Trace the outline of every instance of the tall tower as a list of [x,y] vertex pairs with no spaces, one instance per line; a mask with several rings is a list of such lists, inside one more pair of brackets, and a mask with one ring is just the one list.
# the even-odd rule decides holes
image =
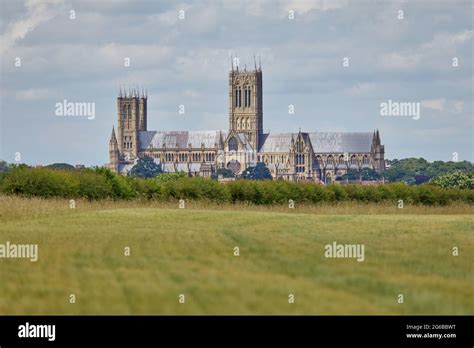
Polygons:
[[118,173],[119,156],[119,151],[118,144],[115,133],[114,129],[113,127],[111,137],[109,143],[109,169],[116,173]]
[[380,135],[378,129],[374,132],[373,137],[371,151],[372,153],[374,165],[374,169],[379,173],[383,173],[385,170],[384,147],[381,143]]
[[118,146],[120,154],[120,158],[127,161],[132,161],[138,156],[139,146],[139,131],[147,131],[147,96],[145,92],[141,92],[137,89],[132,89],[124,90],[120,89],[119,95],[117,99],[118,137]]
[[262,74],[261,67],[257,68],[255,63],[255,70],[246,71],[248,69],[240,70],[232,65],[229,75],[229,131],[234,131],[238,133],[244,133],[248,139],[249,143],[255,151],[259,151],[259,143],[263,129],[263,105],[262,82]]
[[142,131],[146,131],[147,129],[147,92],[142,90],[139,99],[139,130]]

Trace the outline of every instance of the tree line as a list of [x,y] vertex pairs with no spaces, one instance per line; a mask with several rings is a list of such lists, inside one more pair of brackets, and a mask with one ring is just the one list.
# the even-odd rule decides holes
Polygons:
[[[454,202],[474,203],[474,186],[452,185],[446,178],[435,182],[411,186],[401,182],[371,186],[351,184],[347,185],[333,184],[325,186],[307,182],[290,182],[282,180],[251,180],[241,179],[223,184],[215,180],[200,178],[190,178],[185,173],[163,174],[147,179],[134,176],[120,176],[105,168],[70,170],[47,168],[30,168],[25,165],[12,166],[0,176],[0,193],[27,196],[74,198],[83,198],[91,200],[104,199],[153,199],[166,201],[183,199],[202,200],[218,203],[245,203],[262,205],[287,204],[291,200],[295,202],[313,204],[328,202],[335,203],[347,201],[368,202],[397,202],[402,199],[404,203],[411,204],[444,205]],[[468,178],[471,185],[474,180],[472,172]],[[458,175],[461,181],[466,179]]]

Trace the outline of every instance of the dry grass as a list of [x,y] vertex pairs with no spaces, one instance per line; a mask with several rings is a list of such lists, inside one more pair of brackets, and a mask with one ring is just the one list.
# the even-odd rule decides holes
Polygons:
[[[239,211],[272,212],[300,214],[350,214],[363,215],[382,214],[421,215],[432,214],[437,215],[441,214],[448,215],[458,214],[462,215],[469,214],[474,214],[474,205],[459,203],[443,206],[409,205],[405,205],[403,209],[399,209],[396,204],[382,203],[374,203],[346,202],[338,204],[325,203],[318,205],[307,205],[295,203],[294,210],[285,205],[262,206],[238,203],[234,204],[219,204],[202,201],[186,201],[185,205],[186,209],[222,210]],[[66,199],[25,198],[21,197],[0,195],[0,221],[7,221],[25,218],[32,219],[50,215],[71,214],[75,211],[70,208],[70,201]],[[90,211],[115,209],[138,208],[178,209],[178,202],[164,202],[138,199],[129,201],[121,200],[117,201],[109,200],[90,201],[82,199],[75,201],[75,209],[81,211]]]

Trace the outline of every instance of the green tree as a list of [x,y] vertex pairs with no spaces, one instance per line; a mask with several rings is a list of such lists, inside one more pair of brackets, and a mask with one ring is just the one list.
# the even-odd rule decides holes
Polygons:
[[249,166],[245,171],[242,176],[244,178],[250,180],[272,180],[272,177],[270,172],[264,162],[257,162],[256,166]]
[[235,176],[234,172],[226,168],[219,168],[212,176],[212,178],[216,179],[220,176],[218,175],[222,175],[223,178],[234,178]]
[[47,165],[46,168],[60,170],[75,170],[75,168],[73,165],[65,163],[52,163],[54,164]]
[[340,180],[348,180],[353,181],[360,180],[360,174],[358,170],[353,169],[349,169],[345,174],[340,177]]
[[151,178],[155,177],[162,172],[160,165],[156,164],[152,158],[148,157],[144,157],[139,159],[133,167],[130,172],[131,176],[143,178]]
[[422,158],[409,158],[398,160],[396,159],[387,161],[389,167],[383,174],[386,179],[392,182],[400,181],[413,185],[425,182],[428,180],[444,174],[452,173],[458,171],[465,173],[474,172],[474,165],[470,162],[466,161],[458,162],[451,162],[453,161],[445,162],[441,161],[429,162]]
[[359,171],[354,169],[349,169],[348,172],[340,177],[340,180],[344,180],[355,181],[357,180],[368,181],[380,180],[381,176],[378,172],[373,169],[369,168],[363,168],[363,169]]
[[188,174],[184,172],[177,172],[175,173],[162,173],[157,176],[156,179],[159,182],[165,183],[170,182],[175,182],[181,179],[189,177],[188,176]]
[[7,171],[9,167],[6,161],[0,160],[0,174],[5,172]]
[[378,172],[373,169],[369,168],[363,168],[360,173],[363,181],[367,181],[378,180],[382,177],[381,176]]
[[430,184],[444,188],[451,188],[470,189],[474,189],[474,173],[464,173],[460,171],[457,171],[452,173],[441,175],[431,180],[430,179]]

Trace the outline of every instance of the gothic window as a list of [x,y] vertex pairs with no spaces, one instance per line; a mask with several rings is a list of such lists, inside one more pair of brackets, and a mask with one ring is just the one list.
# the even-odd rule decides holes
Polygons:
[[130,105],[128,105],[124,108],[126,108],[126,112],[124,113],[126,113],[127,123],[127,129],[130,129],[130,125],[131,119],[132,118],[130,114],[131,113],[130,110]]
[[238,90],[236,86],[234,93],[234,107],[238,107]]
[[246,85],[244,88],[244,107],[250,107],[251,103],[250,102],[251,97],[250,86]]
[[330,155],[327,159],[327,164],[332,165],[333,163],[333,157],[331,156]]
[[323,164],[322,163],[321,156],[317,155],[319,156],[316,156],[316,163],[319,165]]
[[240,129],[241,127],[241,121],[239,117],[237,120],[237,129]]
[[247,118],[247,129],[250,130],[251,129],[250,124],[250,120],[251,119]]
[[364,156],[363,159],[363,164],[368,165],[369,163],[369,158],[366,156]]
[[355,155],[351,157],[351,164],[353,165],[357,165],[357,159]]
[[298,140],[297,147],[297,151],[299,152],[303,152],[304,148],[304,144],[302,140],[300,140],[299,142]]
[[238,149],[238,144],[236,139],[234,138],[236,137],[232,137],[229,141],[228,145],[229,149],[229,151],[237,151]]
[[242,90],[240,86],[237,86],[235,90],[235,100],[234,107],[241,107],[242,105]]
[[340,156],[339,157],[339,164],[342,164],[340,165],[344,164],[344,156],[342,155]]

